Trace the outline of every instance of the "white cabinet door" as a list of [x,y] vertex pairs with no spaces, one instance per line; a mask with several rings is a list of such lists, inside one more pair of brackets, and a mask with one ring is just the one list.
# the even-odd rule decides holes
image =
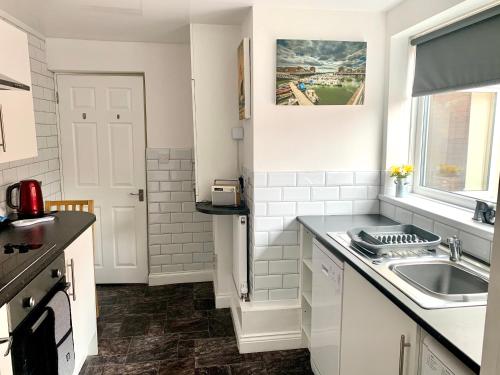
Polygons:
[[[0,345],[0,375],[12,375],[13,371],[10,352],[6,357],[4,354],[7,349],[8,343],[3,343],[5,344]],[[0,309],[0,338],[7,338],[9,335],[8,321],[7,310],[7,306],[3,305]]]
[[338,265],[326,254],[321,249],[322,246],[314,243],[312,259],[313,265],[312,298],[311,359],[321,375],[338,375],[340,362],[340,338],[342,303],[342,274],[341,261]]
[[97,337],[96,314],[95,283],[93,257],[93,241],[92,228],[89,228],[69,246],[65,250],[65,259],[67,266],[67,272],[66,279],[72,284],[68,291],[70,298],[73,330],[75,357],[75,368],[74,375],[78,374],[87,356],[97,354]]
[[341,347],[341,375],[399,375],[401,338],[404,334],[405,343],[409,343],[410,347],[404,349],[403,368],[402,375],[416,375],[417,334],[418,330],[417,324],[350,266],[345,265],[344,272],[344,282]]
[[[59,106],[64,199],[93,199],[97,221],[95,225],[95,258],[96,278],[99,283],[146,283],[148,275],[147,242],[147,203],[144,197],[146,188],[145,131],[143,78],[139,76],[126,76],[58,75],[57,82],[60,101]],[[142,189],[142,197],[138,194]]]
[[[5,150],[0,146],[0,163],[33,157],[37,156],[37,147],[32,91],[0,90],[0,111],[3,123]],[[30,59],[29,58],[27,34],[4,21],[0,20],[0,44],[2,51],[2,57],[0,61],[0,73],[31,87]]]

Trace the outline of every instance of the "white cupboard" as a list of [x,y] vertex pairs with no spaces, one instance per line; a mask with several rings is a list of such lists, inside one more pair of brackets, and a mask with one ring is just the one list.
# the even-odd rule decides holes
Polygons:
[[418,325],[411,319],[354,269],[348,265],[344,266],[344,283],[342,321],[341,352],[341,375],[367,374],[374,375],[411,375],[416,374],[416,367],[418,348]]
[[97,336],[95,292],[95,283],[93,257],[93,237],[92,228],[89,228],[71,244],[64,251],[67,268],[66,280],[71,283],[69,290],[73,328],[73,333],[75,357],[75,375],[79,374],[87,356],[97,354]]
[[[3,138],[0,133],[0,163],[28,158],[37,156],[37,145],[32,91],[8,90],[0,90],[0,120],[3,124]],[[2,57],[0,61],[0,74],[5,75],[12,79],[31,87],[31,76],[27,34],[6,22],[0,19],[0,45],[2,49]]]

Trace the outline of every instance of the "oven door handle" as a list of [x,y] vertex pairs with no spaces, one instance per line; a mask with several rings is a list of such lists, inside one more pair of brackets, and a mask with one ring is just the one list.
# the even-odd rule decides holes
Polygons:
[[32,334],[36,331],[45,320],[48,316],[48,312],[46,309],[42,314],[37,320],[31,327],[30,330]]
[[9,338],[0,338],[0,345],[3,344],[8,343],[7,349],[6,350],[4,354],[4,357],[7,357],[10,353],[13,341],[13,337],[11,336],[7,337]]

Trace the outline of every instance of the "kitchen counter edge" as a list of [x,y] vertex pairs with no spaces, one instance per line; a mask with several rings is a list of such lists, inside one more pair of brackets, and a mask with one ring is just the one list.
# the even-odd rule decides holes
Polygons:
[[[452,353],[476,374],[480,374],[480,365],[466,353],[449,340],[437,329],[430,324],[423,315],[415,311],[415,306],[418,306],[381,275],[380,275],[366,265],[349,250],[327,235],[325,231],[321,229],[310,220],[325,218],[328,216],[298,216],[297,219],[305,228],[311,232],[318,241],[342,261],[346,262],[397,306],[429,334]],[[352,223],[359,219],[359,221],[356,226],[369,225],[386,225],[399,224],[396,222],[379,214],[373,214],[369,215],[356,215],[336,216],[339,223],[344,219]],[[350,228],[343,224],[336,226],[334,222],[327,230],[329,232],[344,232]],[[389,290],[384,284],[391,284],[393,290]],[[367,219],[368,223],[361,223]],[[412,309],[409,304],[414,304]],[[427,311],[432,311],[430,310],[421,309]]]

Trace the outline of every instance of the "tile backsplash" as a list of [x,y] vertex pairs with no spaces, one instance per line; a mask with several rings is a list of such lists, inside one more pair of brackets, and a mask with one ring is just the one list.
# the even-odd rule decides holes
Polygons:
[[150,270],[151,274],[162,273],[172,273],[213,269],[214,251],[212,228],[212,216],[195,211],[195,201],[193,189],[194,179],[192,149],[161,148],[147,148],[148,235],[150,262]]
[[420,213],[413,212],[410,208],[403,208],[382,200],[380,208],[380,213],[385,216],[399,222],[416,225],[424,229],[432,231],[441,237],[444,242],[447,238],[455,235],[462,240],[463,251],[487,263],[491,262],[490,261],[492,246],[492,241],[478,236],[448,224],[442,223],[431,214],[427,216]]
[[380,171],[345,171],[283,172],[252,172],[244,171],[247,188],[246,197],[252,213],[250,219],[250,272],[251,298],[256,301],[294,299],[298,298],[299,278],[299,228],[296,217],[302,215],[342,215],[379,213]]

